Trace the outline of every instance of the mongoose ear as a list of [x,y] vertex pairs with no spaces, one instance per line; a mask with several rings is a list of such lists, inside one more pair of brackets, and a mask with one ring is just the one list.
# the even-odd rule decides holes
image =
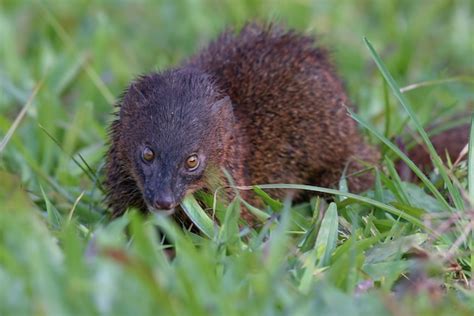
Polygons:
[[143,92],[141,91],[139,86],[137,82],[132,82],[128,88],[125,92],[122,99],[121,106],[121,115],[125,114],[129,111],[145,105],[147,99]]
[[226,96],[217,101],[212,104],[212,110],[213,114],[223,114],[229,111],[232,111],[232,104],[231,100],[229,96]]
[[229,131],[233,129],[234,123],[234,116],[232,104],[230,97],[226,96],[213,103],[211,109],[212,115],[218,123],[217,125]]

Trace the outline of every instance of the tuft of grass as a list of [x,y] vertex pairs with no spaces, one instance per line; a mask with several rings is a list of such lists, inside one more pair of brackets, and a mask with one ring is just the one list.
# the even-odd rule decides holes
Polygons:
[[415,125],[416,129],[422,138],[428,149],[433,164],[439,171],[454,203],[457,208],[462,209],[464,208],[464,204],[461,198],[459,190],[453,186],[453,184],[446,171],[441,159],[430,140],[428,135],[420,123],[411,106],[401,92],[399,87],[382,61],[377,53],[368,40],[364,37],[364,41],[369,49],[372,56],[380,71],[394,94]]

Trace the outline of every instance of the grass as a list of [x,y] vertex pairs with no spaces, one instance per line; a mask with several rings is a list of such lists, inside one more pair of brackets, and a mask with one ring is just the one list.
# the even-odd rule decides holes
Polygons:
[[[90,3],[79,1],[5,1],[0,3],[0,280],[0,315],[127,315],[131,314],[194,315],[276,315],[340,314],[345,315],[471,315],[474,311],[474,254],[473,209],[474,157],[471,152],[459,163],[443,164],[430,146],[425,127],[437,123],[440,128],[471,122],[474,96],[473,30],[472,3],[468,0],[328,2],[291,1],[101,1]],[[377,180],[373,190],[359,196],[348,191],[343,178],[338,189],[298,185],[273,184],[252,188],[268,205],[263,209],[252,209],[260,224],[257,230],[239,223],[239,210],[244,201],[236,200],[229,205],[213,204],[212,197],[200,196],[221,220],[217,226],[190,196],[184,203],[188,213],[202,233],[185,232],[167,218],[139,215],[132,211],[115,220],[110,220],[103,202],[104,193],[100,184],[107,131],[116,98],[134,75],[175,65],[215,36],[227,25],[239,26],[253,18],[277,20],[317,36],[320,43],[332,48],[334,61],[358,110],[351,114],[374,144],[383,151],[382,167],[374,170]],[[399,140],[412,144],[414,136],[431,150],[436,169],[427,175],[417,168],[397,145]],[[263,190],[287,187],[315,192],[311,200],[298,205],[272,199]],[[402,182],[394,166],[396,158],[404,160],[420,179],[420,184]],[[319,192],[335,196],[332,204],[316,197]],[[175,246],[163,242],[163,236]],[[171,250],[176,258],[169,260]]]

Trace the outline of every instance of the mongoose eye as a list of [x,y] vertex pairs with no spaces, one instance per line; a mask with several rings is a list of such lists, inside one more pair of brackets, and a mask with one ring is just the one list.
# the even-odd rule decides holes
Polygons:
[[152,149],[148,147],[145,147],[142,153],[142,157],[144,161],[149,162],[151,162],[155,157],[155,155]]
[[191,171],[196,170],[199,165],[199,160],[197,155],[195,154],[191,154],[186,160],[186,166],[190,172]]

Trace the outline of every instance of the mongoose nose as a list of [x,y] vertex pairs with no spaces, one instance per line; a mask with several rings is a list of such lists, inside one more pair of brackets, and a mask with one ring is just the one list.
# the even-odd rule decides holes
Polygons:
[[169,210],[175,207],[174,203],[175,203],[174,199],[172,195],[159,195],[155,197],[154,204],[153,206],[157,209],[162,210]]

